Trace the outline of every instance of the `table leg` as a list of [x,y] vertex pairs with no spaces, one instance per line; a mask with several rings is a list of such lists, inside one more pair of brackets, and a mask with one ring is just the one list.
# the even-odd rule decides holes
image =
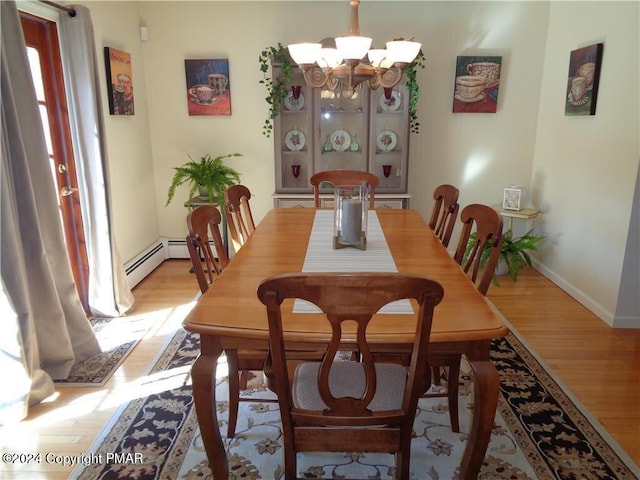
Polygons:
[[191,371],[193,394],[197,418],[203,442],[214,480],[228,480],[228,462],[218,423],[215,399],[215,378],[217,361],[222,352],[222,348],[216,338],[201,335],[201,353],[194,363]]
[[469,441],[464,453],[460,468],[460,479],[473,480],[477,478],[484,459],[490,438],[496,413],[499,391],[499,376],[497,370],[488,358],[488,350],[491,344],[488,344],[486,352],[473,352],[467,356],[474,375],[474,412]]

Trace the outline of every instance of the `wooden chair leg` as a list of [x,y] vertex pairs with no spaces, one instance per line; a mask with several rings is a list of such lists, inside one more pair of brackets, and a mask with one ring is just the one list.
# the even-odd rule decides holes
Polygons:
[[240,373],[239,390],[246,390],[248,385],[249,377],[250,372],[246,370],[241,370]]
[[[284,461],[285,465],[285,479],[297,479],[297,454],[293,448],[293,445],[289,446],[285,445]],[[289,451],[286,450],[289,449]]]
[[452,431],[458,433],[460,432],[458,409],[459,377],[460,373],[460,367],[461,355],[454,355],[449,363],[447,382],[447,390],[449,410]]
[[238,364],[237,351],[233,350],[225,351],[227,357],[228,369],[229,399],[228,397],[229,408],[228,425],[227,438],[234,438],[239,406],[240,383],[239,379]]
[[396,465],[397,469],[396,478],[399,479],[408,479],[410,476],[410,464],[411,436],[411,434],[407,435],[408,442],[402,441],[402,446],[399,452],[396,453]]

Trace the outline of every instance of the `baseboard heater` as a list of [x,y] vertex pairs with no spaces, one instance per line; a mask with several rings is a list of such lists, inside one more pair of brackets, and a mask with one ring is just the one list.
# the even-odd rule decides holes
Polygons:
[[146,249],[139,255],[125,264],[125,270],[130,288],[133,288],[163,262],[168,257],[167,253],[167,249],[164,242],[158,241]]

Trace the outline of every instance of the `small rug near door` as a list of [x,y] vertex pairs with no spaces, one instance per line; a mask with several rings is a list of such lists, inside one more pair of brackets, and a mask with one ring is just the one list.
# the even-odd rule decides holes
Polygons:
[[[590,418],[525,346],[511,333],[504,339],[494,342],[491,355],[501,377],[501,394],[491,439],[479,478],[486,480],[525,479],[608,480],[637,479],[638,469],[600,427],[595,426]],[[69,479],[209,479],[211,475],[199,432],[191,392],[189,369],[199,351],[198,336],[179,330],[170,338],[139,383],[149,385],[154,393],[142,398],[133,398],[119,410],[105,427],[86,456],[95,460],[76,468]],[[225,442],[232,479],[268,479],[283,480],[282,433],[277,403],[241,402],[236,437]],[[439,398],[421,399],[414,427],[415,436],[412,442],[411,459],[412,480],[455,480],[467,436],[451,432],[445,399]],[[299,475],[304,478],[358,478],[381,479],[392,478],[392,456],[353,453],[349,454],[299,454]],[[472,386],[467,366],[461,374],[460,423],[463,432],[468,430],[471,408]],[[227,383],[224,377],[217,380],[217,408],[220,428],[225,432],[227,421]],[[270,395],[256,377],[246,395],[261,396]]]
[[57,380],[53,383],[58,387],[66,387],[77,386],[92,387],[103,386],[135,347],[152,325],[152,318],[133,316],[111,318],[94,318],[90,320],[99,342],[102,352],[86,360],[77,363],[72,367],[69,377],[65,380]]

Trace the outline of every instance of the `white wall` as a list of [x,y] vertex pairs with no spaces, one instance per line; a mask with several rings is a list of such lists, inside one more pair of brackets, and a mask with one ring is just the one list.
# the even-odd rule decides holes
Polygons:
[[[427,215],[432,206],[432,191],[438,183],[450,182],[461,186],[463,202],[499,202],[504,186],[514,183],[529,184],[535,139],[535,131],[548,11],[547,3],[529,2],[362,2],[360,6],[360,28],[379,45],[396,36],[413,37],[422,42],[428,68],[418,73],[422,94],[418,108],[422,132],[411,137],[409,193],[413,194],[412,206]],[[257,55],[267,46],[321,38],[346,33],[350,6],[344,2],[142,2],[141,21],[149,27],[151,38],[143,47],[147,71],[151,130],[161,234],[175,239],[183,235],[184,209],[179,200],[165,208],[166,190],[174,167],[184,162],[187,154],[242,152],[246,157],[233,160],[243,174],[242,181],[256,194],[251,203],[259,220],[271,206],[274,183],[273,140],[263,137],[261,128],[267,113]],[[503,55],[503,86],[500,92],[498,114],[451,114],[456,56],[482,53]],[[187,113],[184,68],[184,58],[229,58],[232,89],[232,117],[189,117]]]
[[[409,191],[413,196],[411,206],[427,217],[433,205],[431,194],[436,185],[450,182],[461,187],[461,205],[475,202],[499,204],[504,186],[515,183],[525,185],[544,214],[531,225],[513,224],[519,231],[534,224],[537,232],[550,236],[537,260],[541,270],[609,323],[613,322],[631,216],[631,204],[638,163],[638,88],[638,56],[638,2],[397,2],[371,0],[360,3],[361,33],[372,36],[376,45],[397,35],[422,41],[428,67],[417,74],[422,94],[417,108],[422,132],[411,137]],[[170,2],[87,2],[94,20],[97,47],[112,46],[132,53],[136,96],[136,116],[106,118],[117,236],[123,259],[127,261],[159,237],[184,238],[186,188],[168,207],[164,206],[173,168],[192,156],[241,152],[245,157],[231,160],[255,195],[251,204],[258,222],[271,206],[274,183],[273,141],[260,133],[268,111],[257,58],[263,47],[345,34],[349,6],[346,0],[327,2]],[[497,114],[451,114],[456,56],[484,54],[504,56]],[[186,58],[229,58],[233,115],[226,117],[188,117],[184,65]],[[601,41],[605,43],[603,70],[596,117],[564,117],[563,100],[570,50]],[[150,41],[139,42],[139,25],[149,27]]]
[[[621,275],[630,224],[634,191],[638,169],[639,141],[639,26],[639,4],[635,2],[585,2],[579,4],[579,22],[575,21],[577,4],[573,2],[552,2],[542,82],[532,186],[534,198],[544,213],[536,225],[549,236],[539,257],[540,270],[612,325],[621,286]],[[596,116],[564,116],[564,97],[568,72],[568,55],[571,50],[599,42],[605,44]],[[640,312],[636,312],[635,319],[627,311],[626,319],[618,322],[630,322],[626,327],[640,324]],[[637,279],[635,285],[627,283],[622,288],[635,288],[635,299],[640,295]]]
[[94,28],[98,59],[102,60],[104,47],[111,47],[131,53],[134,94],[135,116],[119,116],[109,115],[106,84],[105,61],[99,61],[102,96],[111,186],[114,227],[119,251],[123,261],[127,262],[157,240],[159,236],[156,190],[149,125],[147,81],[143,50],[139,35],[139,2],[89,2],[84,4],[90,9]]

